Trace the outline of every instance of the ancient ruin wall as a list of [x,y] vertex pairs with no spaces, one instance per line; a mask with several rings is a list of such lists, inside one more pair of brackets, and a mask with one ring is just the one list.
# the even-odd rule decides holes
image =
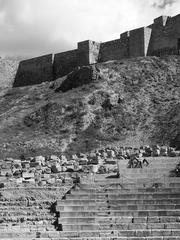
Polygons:
[[97,63],[99,60],[99,55],[101,44],[97,42],[93,41],[90,42],[89,55],[89,63],[92,64]]
[[144,56],[144,28],[140,28],[138,29],[137,29],[130,31],[129,44],[129,56],[134,57],[140,56]]
[[151,39],[151,35],[152,29],[150,28],[141,27],[143,28],[136,29],[129,32],[129,57],[135,57],[142,56],[146,56],[147,54],[148,49],[150,40]]
[[152,34],[152,29],[148,27],[145,27],[144,30],[144,56],[147,56],[148,55],[150,43]]
[[98,61],[100,48],[101,44],[97,42],[89,40],[85,40],[87,41],[79,42],[78,45],[78,50],[79,66],[82,66],[97,63]]
[[19,87],[29,85],[39,84],[46,81],[51,81],[53,80],[53,76],[52,71],[53,71],[52,66],[52,60],[53,56],[54,55],[51,54],[47,55],[23,61],[20,62],[15,78],[14,82],[13,87]]
[[78,49],[73,50],[61,53],[55,54],[54,58],[53,69],[54,79],[56,79],[65,75],[72,71],[79,66],[84,66],[98,62],[100,43],[94,42],[95,41],[86,40],[88,41],[79,42],[78,45]]
[[76,50],[71,50],[71,51],[60,53],[54,55],[53,70],[53,79],[56,79],[65,75],[72,71],[79,65],[78,60],[78,51]]
[[176,16],[171,18],[172,17],[166,17],[162,16],[154,20],[154,24],[152,26],[152,36],[150,44],[150,50],[149,55],[154,55],[158,56],[168,54],[168,55],[173,54],[178,54],[178,50],[180,46],[178,46],[178,42],[180,38],[180,14]]
[[128,57],[128,42],[126,41],[121,41],[120,39],[116,39],[116,40],[105,42],[101,44],[99,56],[99,60],[100,62],[104,62],[110,60],[115,60],[121,59],[127,57]]

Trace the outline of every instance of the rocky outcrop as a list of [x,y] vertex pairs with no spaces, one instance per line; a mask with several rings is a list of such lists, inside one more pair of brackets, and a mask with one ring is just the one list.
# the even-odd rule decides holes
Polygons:
[[95,65],[91,65],[91,66],[80,67],[75,70],[69,74],[67,76],[60,86],[55,89],[56,92],[63,91],[61,92],[65,92],[74,88],[75,88],[88,84],[92,83],[98,80],[101,80],[100,71]]

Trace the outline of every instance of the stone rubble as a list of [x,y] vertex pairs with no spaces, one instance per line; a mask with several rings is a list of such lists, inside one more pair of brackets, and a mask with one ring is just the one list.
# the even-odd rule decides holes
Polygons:
[[180,156],[180,152],[171,147],[163,146],[161,147],[157,145],[151,147],[147,146],[139,148],[125,147],[109,147],[95,150],[94,152],[86,153],[79,153],[68,156],[63,154],[60,156],[53,155],[46,157],[42,156],[30,157],[26,159],[21,156],[21,159],[5,158],[7,159],[0,160],[0,187],[13,187],[24,186],[28,184],[36,186],[59,186],[71,177],[75,179],[76,175],[72,173],[101,173],[112,173],[118,171],[118,162],[124,159],[130,160],[132,156],[139,154],[144,157],[148,157],[152,156],[155,157],[164,156],[175,157]]

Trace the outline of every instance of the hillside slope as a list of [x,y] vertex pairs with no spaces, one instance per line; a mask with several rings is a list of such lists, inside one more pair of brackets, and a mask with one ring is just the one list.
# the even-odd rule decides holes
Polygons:
[[[77,70],[62,79],[57,80],[53,83],[45,83],[33,86],[20,88],[10,89],[0,97],[0,142],[1,156],[18,156],[23,153],[28,155],[41,154],[49,154],[51,153],[88,151],[106,145],[138,146],[146,144],[171,144],[180,148],[180,57],[175,56],[160,58],[155,57],[137,58],[119,61],[113,61],[99,64],[87,67],[86,71],[83,69]],[[80,86],[79,82],[84,85]]]

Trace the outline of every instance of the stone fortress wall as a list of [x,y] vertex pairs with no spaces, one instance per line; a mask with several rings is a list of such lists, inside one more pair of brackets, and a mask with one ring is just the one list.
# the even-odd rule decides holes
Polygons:
[[156,56],[180,54],[180,14],[173,17],[165,16],[161,16],[155,19],[154,18],[154,23],[148,26],[129,31],[121,34],[119,39],[101,43],[89,40],[78,43],[77,49],[52,55],[52,54],[31,59],[20,62],[14,83],[14,87],[37,84],[47,81],[51,81],[63,76],[74,70],[76,67],[112,60],[116,60],[133,57],[144,56]]

